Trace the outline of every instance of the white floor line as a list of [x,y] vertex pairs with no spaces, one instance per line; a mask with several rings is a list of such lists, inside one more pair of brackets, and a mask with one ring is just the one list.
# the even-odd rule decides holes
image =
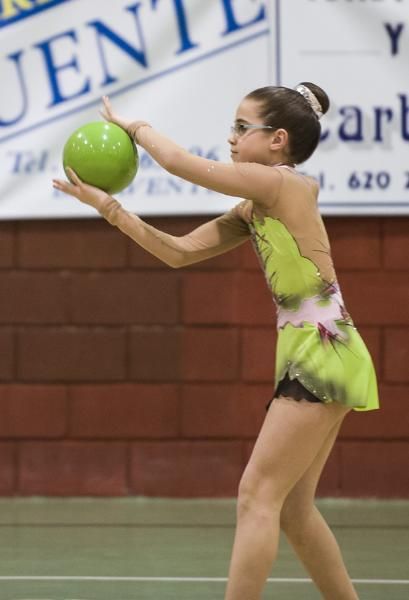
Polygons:
[[[186,583],[223,583],[227,582],[227,578],[223,577],[148,577],[126,576],[31,576],[0,576],[0,581],[83,581],[106,582],[163,582]],[[352,579],[353,583],[372,585],[409,585],[409,579]],[[283,578],[277,577],[267,579],[267,583],[312,583],[310,578]]]

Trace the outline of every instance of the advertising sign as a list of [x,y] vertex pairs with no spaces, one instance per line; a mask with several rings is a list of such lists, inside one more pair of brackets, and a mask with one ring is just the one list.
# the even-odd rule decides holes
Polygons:
[[[407,75],[409,60],[409,0],[115,0],[0,0],[0,219],[96,216],[92,209],[52,189],[52,176],[63,176],[61,153],[66,140],[80,125],[100,119],[101,95],[109,95],[115,111],[126,117],[149,121],[154,127],[190,151],[216,160],[229,161],[228,134],[239,101],[251,90],[268,84],[292,87],[302,81],[312,81],[325,89],[331,100],[331,109],[322,119],[322,141],[315,155],[299,169],[317,178],[321,186],[320,204],[323,214],[409,214],[409,85]],[[118,196],[123,205],[141,215],[217,214],[231,207],[236,200],[200,188],[166,173],[141,149],[139,171],[132,185]]]
[[301,81],[310,81],[323,87],[332,101],[332,108],[322,120],[322,140],[319,148],[310,160],[303,165],[303,170],[317,178],[321,185],[320,205],[324,214],[409,214],[409,80],[407,74],[409,59],[409,0],[275,0],[270,13],[270,21],[272,42],[271,49],[275,66],[276,83],[291,87]]
[[[83,124],[100,119],[98,111],[102,95],[109,95],[116,112],[130,118],[147,120],[157,129],[184,147],[200,155],[220,160],[230,160],[227,139],[237,105],[246,93],[266,83],[269,77],[269,34],[266,4],[263,0],[114,0],[0,0],[0,218],[44,218],[94,215],[95,211],[53,190],[51,180],[53,176],[63,176],[61,155],[64,144],[71,133]],[[233,199],[204,190],[171,176],[161,169],[142,151],[140,155],[140,169],[132,185],[118,196],[124,205],[141,215],[205,213],[218,213],[233,205]]]

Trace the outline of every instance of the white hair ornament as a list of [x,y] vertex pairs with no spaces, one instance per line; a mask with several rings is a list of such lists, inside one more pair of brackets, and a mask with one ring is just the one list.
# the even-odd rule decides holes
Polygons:
[[295,90],[303,96],[306,100],[310,106],[319,120],[323,115],[323,110],[321,105],[314,93],[306,86],[302,84],[296,86]]

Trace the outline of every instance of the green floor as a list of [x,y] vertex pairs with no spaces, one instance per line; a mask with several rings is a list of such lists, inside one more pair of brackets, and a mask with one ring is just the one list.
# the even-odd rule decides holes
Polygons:
[[[0,600],[173,600],[222,600],[234,530],[234,501],[176,501],[133,499],[108,500],[80,499],[63,500],[57,499],[2,499],[0,505]],[[341,501],[319,501],[320,508],[335,532],[340,543],[348,566],[362,600],[409,600],[409,502]],[[293,555],[284,538],[281,539],[279,556],[263,598],[314,600],[320,598]]]

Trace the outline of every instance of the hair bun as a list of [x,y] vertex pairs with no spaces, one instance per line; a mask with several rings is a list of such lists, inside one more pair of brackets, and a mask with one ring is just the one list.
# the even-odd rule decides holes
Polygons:
[[326,113],[329,107],[329,99],[325,91],[317,85],[310,82],[302,82],[295,87],[295,91],[301,94],[306,100],[317,117],[319,119]]

